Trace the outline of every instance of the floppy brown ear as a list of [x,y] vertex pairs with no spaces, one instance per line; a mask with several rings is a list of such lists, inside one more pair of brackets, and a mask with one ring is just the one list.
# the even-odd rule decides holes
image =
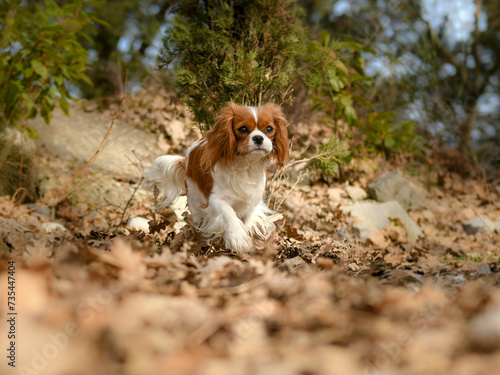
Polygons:
[[279,166],[286,164],[289,160],[288,132],[287,129],[288,123],[281,109],[277,105],[269,104],[265,106],[269,107],[273,114],[274,123],[276,128],[276,133],[273,142],[273,154],[275,157]]
[[215,125],[205,134],[206,144],[206,156],[202,162],[202,170],[212,170],[216,163],[221,163],[229,166],[234,161],[235,154],[236,141],[233,130],[234,106],[232,102],[223,107],[222,109],[218,117],[217,117]]

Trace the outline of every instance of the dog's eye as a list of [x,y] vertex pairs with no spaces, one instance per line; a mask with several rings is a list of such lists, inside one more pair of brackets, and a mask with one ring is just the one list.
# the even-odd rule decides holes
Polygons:
[[269,126],[268,125],[265,129],[265,133],[272,133],[274,131],[273,127]]
[[239,128],[238,131],[242,133],[247,134],[249,132],[247,127],[245,126],[243,126]]

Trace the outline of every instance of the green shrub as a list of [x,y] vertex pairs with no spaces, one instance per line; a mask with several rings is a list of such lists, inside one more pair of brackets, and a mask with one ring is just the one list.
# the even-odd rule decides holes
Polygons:
[[52,112],[57,102],[64,112],[68,115],[68,101],[71,97],[64,82],[76,83],[83,81],[90,83],[85,73],[87,61],[87,52],[78,41],[82,37],[90,40],[89,35],[94,30],[92,25],[98,21],[93,17],[91,9],[100,3],[93,1],[73,0],[65,1],[61,7],[53,0],[36,1],[32,0],[2,0],[0,4],[0,38],[0,127],[5,125],[16,126],[27,131],[30,136],[37,137],[34,129],[24,129],[24,120],[35,117],[39,112],[46,122],[50,122]]
[[[340,138],[350,137],[354,128],[360,129],[363,135],[365,149],[369,152],[381,153],[388,157],[400,152],[416,153],[423,143],[421,138],[414,133],[414,122],[407,120],[397,120],[397,114],[393,112],[378,112],[374,105],[364,97],[373,79],[364,75],[364,60],[360,52],[375,53],[372,49],[363,46],[353,41],[346,41],[342,42],[332,41],[328,33],[324,30],[320,36],[320,40],[311,42],[308,47],[308,60],[323,60],[323,64],[315,64],[316,70],[312,71],[306,84],[309,89],[309,97],[314,103],[313,110],[321,111],[324,115],[323,122],[332,126]],[[360,107],[366,107],[365,115],[361,119],[358,113]],[[323,173],[333,170],[323,165]]]
[[415,134],[415,125],[413,121],[409,120],[397,120],[397,115],[393,112],[372,112],[367,116],[366,120],[359,120],[356,125],[361,128],[365,137],[364,142],[368,152],[374,152],[381,153],[387,158],[397,153],[407,153],[416,154],[421,150],[423,143],[423,138]]
[[320,145],[317,153],[312,159],[309,169],[314,173],[320,172],[323,176],[331,176],[335,174],[339,166],[347,163],[351,160],[352,154],[348,149],[347,143],[334,135],[325,143]]
[[364,75],[364,60],[361,55],[361,51],[375,53],[371,48],[364,47],[353,41],[346,41],[342,42],[332,41],[328,32],[324,31],[320,35],[320,40],[313,40],[308,46],[308,54],[305,61],[322,61],[322,64],[313,64],[313,68],[305,85],[309,88],[309,97],[314,103],[313,110],[324,112],[324,122],[334,127],[336,133],[342,133],[338,126],[340,120],[351,126],[355,124],[358,118],[355,103],[374,108],[373,104],[358,94],[365,90],[367,85],[371,83],[373,79]]
[[247,0],[222,2],[214,0],[186,0],[179,3],[174,9],[173,27],[168,30],[164,43],[165,47],[159,59],[159,66],[164,67],[173,63],[176,71],[178,92],[184,99],[201,129],[206,130],[212,127],[216,115],[226,102],[231,101],[247,105],[259,105],[264,102],[271,101],[280,104],[290,97],[292,83],[300,74],[299,63],[305,52],[306,42],[306,30],[302,25],[303,11],[294,0]]

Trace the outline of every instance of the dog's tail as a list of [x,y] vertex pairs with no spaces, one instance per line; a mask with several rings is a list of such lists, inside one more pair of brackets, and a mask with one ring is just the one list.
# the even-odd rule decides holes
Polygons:
[[142,175],[150,181],[150,182],[158,187],[162,195],[157,205],[157,209],[163,209],[172,203],[180,195],[184,193],[186,172],[185,165],[185,158],[181,156],[165,155],[157,158],[149,171]]

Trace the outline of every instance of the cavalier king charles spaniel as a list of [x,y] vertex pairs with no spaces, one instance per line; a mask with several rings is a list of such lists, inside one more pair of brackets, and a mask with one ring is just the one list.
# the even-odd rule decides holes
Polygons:
[[265,167],[272,158],[281,166],[289,160],[289,152],[287,134],[287,122],[280,108],[272,103],[257,107],[243,106],[230,103],[223,108],[212,129],[207,132],[204,137],[193,144],[187,151],[185,157],[169,155],[158,157],[150,170],[143,175],[158,186],[163,195],[158,205],[160,209],[169,205],[182,193],[186,192],[188,205],[195,228],[208,243],[217,238],[223,239],[226,247],[240,254],[251,251],[253,247],[253,236],[263,239],[271,232],[274,226],[267,216],[273,213],[264,202],[263,198],[266,181]]

